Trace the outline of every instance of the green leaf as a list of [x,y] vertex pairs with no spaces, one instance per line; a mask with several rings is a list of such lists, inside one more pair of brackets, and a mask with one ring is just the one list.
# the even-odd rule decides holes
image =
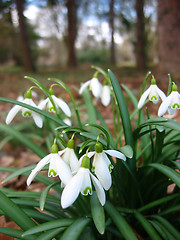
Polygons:
[[30,139],[26,137],[26,135],[18,131],[11,126],[1,123],[0,124],[0,130],[4,131],[7,134],[15,138],[23,144],[33,152],[39,156],[39,157],[43,158],[47,153],[41,148],[31,140]]
[[161,240],[161,239],[159,235],[149,222],[141,213],[137,212],[135,212],[135,216],[142,226],[147,233],[150,237],[150,239],[155,240]]
[[126,144],[130,145],[134,150],[134,141],[132,132],[132,128],[131,126],[129,114],[125,99],[123,93],[119,84],[116,78],[110,69],[109,72],[110,79],[114,92],[117,102],[121,117],[126,143]]
[[131,158],[133,157],[133,151],[131,146],[127,145],[124,146],[119,148],[119,151],[123,153],[126,157]]
[[62,227],[62,228],[53,229],[45,232],[41,234],[41,235],[36,238],[36,240],[50,240],[55,239],[53,237],[57,236],[57,235],[62,232],[67,228],[63,227],[65,228]]
[[41,193],[40,200],[40,209],[43,210],[44,210],[44,207],[49,190],[55,185],[60,183],[59,182],[55,182],[46,187],[44,191]]
[[71,226],[67,228],[61,237],[61,240],[78,240],[80,236],[88,224],[90,223],[91,219],[89,218],[78,218],[78,219],[74,221],[74,222]]
[[100,234],[104,234],[105,228],[105,218],[104,209],[102,205],[100,203],[97,196],[96,192],[93,192],[93,194],[90,199],[91,211],[94,223],[97,229]]
[[44,231],[50,230],[56,228],[62,228],[67,227],[73,223],[75,221],[72,219],[57,219],[59,220],[55,220],[41,224],[37,226],[33,227],[25,232],[24,232],[23,236],[25,236],[37,233]]
[[138,239],[132,229],[129,225],[126,220],[117,210],[111,203],[107,201],[105,205],[105,209],[108,214],[111,218],[114,223],[120,232],[126,240],[138,240]]
[[172,86],[173,82],[171,74],[168,74],[169,79],[169,83],[168,87],[167,96],[169,96],[172,90]]
[[26,238],[22,237],[22,235],[24,232],[20,230],[16,229],[8,228],[4,227],[0,227],[0,233],[1,233],[5,235],[13,237],[17,239],[32,240],[34,240],[34,236],[29,236],[25,239]]
[[155,219],[163,225],[167,230],[171,234],[176,238],[174,239],[180,239],[180,234],[176,228],[167,220],[164,218],[160,216],[153,216],[154,220]]
[[178,194],[174,194],[167,196],[164,197],[151,202],[145,205],[138,209],[139,212],[141,212],[155,207],[156,206],[160,205],[164,203],[168,203],[166,202],[173,200],[174,198],[178,198],[180,195],[180,193],[176,193]]
[[166,234],[156,221],[150,221],[149,219],[149,221],[160,235],[162,236],[163,240],[169,240]]
[[19,207],[12,201],[1,191],[0,192],[0,209],[7,215],[11,218],[11,220],[15,222],[22,230],[26,230],[30,228],[35,226],[36,224],[26,215],[24,211],[22,211],[20,207]]
[[106,138],[107,144],[107,149],[109,149],[110,141],[110,137],[108,131],[101,126],[100,126],[96,124],[86,124],[86,126],[89,126],[94,127],[100,130]]
[[153,163],[146,165],[152,167],[156,169],[168,177],[175,183],[176,183],[179,188],[180,186],[180,173],[179,173],[171,168],[162,164],[157,163]]
[[127,88],[124,84],[121,84],[121,85],[125,91],[126,91],[130,98],[135,108],[137,108],[138,102],[137,98],[135,96],[131,90]]

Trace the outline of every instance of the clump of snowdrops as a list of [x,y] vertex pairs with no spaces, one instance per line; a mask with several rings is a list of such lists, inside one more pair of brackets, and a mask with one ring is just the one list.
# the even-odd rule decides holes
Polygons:
[[[18,225],[19,229],[0,227],[0,233],[20,239],[68,239],[125,239],[129,240],[142,239],[151,239],[155,240],[164,239],[180,240],[180,235],[178,231],[179,217],[177,213],[180,209],[179,204],[180,195],[179,191],[180,183],[179,167],[180,137],[180,125],[177,121],[163,117],[164,113],[171,115],[176,113],[180,107],[180,95],[177,88],[170,75],[166,94],[158,87],[154,76],[149,72],[145,76],[139,101],[132,91],[124,85],[120,84],[111,70],[107,72],[98,67],[94,66],[95,72],[91,80],[83,83],[78,90],[84,101],[86,112],[82,111],[82,107],[74,98],[71,91],[65,83],[55,78],[49,79],[51,84],[48,90],[40,81],[30,77],[24,77],[33,83],[26,92],[24,96],[14,100],[0,97],[1,101],[15,104],[7,115],[4,123],[0,123],[0,129],[4,142],[14,139],[18,142],[25,145],[28,150],[39,156],[39,161],[37,165],[29,166],[20,169],[0,167],[0,170],[12,173],[2,182],[4,183],[18,176],[23,175],[27,176],[27,191],[18,191],[1,187],[0,192],[0,214],[7,216]],[[113,124],[113,131],[109,127],[92,100],[95,96],[98,100],[98,104],[102,104],[105,109],[111,105],[112,112],[111,116]],[[157,117],[151,117],[147,109],[142,111],[143,106],[150,100],[154,105],[161,101],[157,110]],[[67,104],[65,100],[55,95],[55,87],[61,87],[69,94],[71,102]],[[28,187],[35,181],[39,181],[46,186],[41,192],[31,192]],[[36,104],[32,98],[32,91],[42,91],[45,97]],[[21,126],[13,120],[20,111],[23,118]],[[129,112],[125,96],[129,97],[135,109]],[[99,75],[103,75],[104,81],[99,82]]]

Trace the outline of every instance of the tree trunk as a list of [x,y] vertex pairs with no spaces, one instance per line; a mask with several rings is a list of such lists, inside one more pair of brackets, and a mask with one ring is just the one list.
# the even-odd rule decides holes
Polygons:
[[22,0],[16,0],[16,6],[18,14],[19,24],[20,34],[22,47],[22,51],[24,62],[24,67],[26,71],[33,71],[34,69],[34,68],[30,51],[30,49],[27,34],[25,20],[25,18],[23,14],[23,5],[24,1]]
[[68,67],[69,67],[73,68],[77,66],[77,63],[75,49],[75,43],[77,30],[76,27],[77,27],[76,24],[77,19],[76,12],[76,5],[75,1],[77,0],[67,0],[68,19],[68,34],[67,38],[68,52]]
[[111,35],[111,39],[110,54],[110,64],[114,65],[116,64],[115,51],[114,35],[114,15],[115,17],[114,10],[114,0],[110,0],[110,9],[109,16],[109,20]]
[[137,41],[136,46],[136,63],[138,71],[142,72],[145,70],[146,64],[145,46],[145,31],[144,14],[144,0],[136,0],[136,5],[137,23],[136,32],[137,36],[136,41]]
[[174,75],[179,77],[180,75],[180,1],[178,0],[158,0],[158,49],[159,59],[158,72],[162,74],[167,76],[168,72]]

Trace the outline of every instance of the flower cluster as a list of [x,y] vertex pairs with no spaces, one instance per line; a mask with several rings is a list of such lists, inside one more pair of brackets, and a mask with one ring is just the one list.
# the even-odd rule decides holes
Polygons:
[[160,98],[162,101],[158,111],[158,115],[159,117],[163,116],[167,110],[169,114],[172,115],[176,112],[177,109],[180,109],[180,94],[178,93],[177,86],[173,81],[172,86],[172,90],[170,94],[166,97],[166,96],[162,90],[160,90],[156,84],[156,80],[152,76],[151,85],[142,95],[138,103],[138,109],[142,108],[145,103],[145,101],[147,98],[155,104],[157,104]]
[[97,77],[95,75],[93,78],[82,84],[82,85],[79,91],[79,94],[82,94],[84,90],[88,87],[92,92],[92,93],[96,98],[100,98],[102,103],[104,106],[108,106],[111,100],[111,89],[109,85],[108,86],[107,81],[105,81],[103,87],[102,85],[99,81]]
[[[50,86],[49,93],[52,99],[48,98],[41,100],[39,104],[37,106],[35,103],[32,99],[32,92],[31,90],[33,87],[26,91],[25,98],[21,97],[23,96],[18,97],[18,99],[17,100],[21,102],[29,105],[33,107],[37,108],[41,110],[47,110],[54,113],[55,112],[55,108],[59,110],[60,109],[64,112],[67,117],[71,117],[71,111],[69,107],[62,99],[58,98],[54,95],[54,91],[53,90]],[[17,114],[17,113],[21,111],[24,118],[25,117],[32,117],[36,125],[40,128],[42,128],[43,124],[43,120],[42,116],[34,111],[28,109],[24,107],[17,105],[15,105],[9,112],[6,118],[6,124],[10,124],[11,122]],[[71,123],[68,118],[63,121],[69,125],[71,125]]]
[[[68,141],[67,146],[64,150],[58,152],[58,147],[56,143],[53,144],[51,148],[51,153],[44,157],[37,165],[32,171],[27,180],[27,185],[29,186],[34,178],[43,167],[47,164],[49,165],[48,177],[54,177],[58,176],[61,181],[61,186],[64,187],[61,198],[61,204],[64,209],[72,205],[77,198],[80,193],[83,195],[87,196],[88,194],[92,195],[93,190],[92,183],[94,187],[101,205],[105,204],[105,190],[109,190],[112,184],[111,171],[113,168],[113,166],[106,154],[121,159],[125,161],[126,157],[121,152],[114,150],[103,150],[103,145],[98,142],[95,145],[95,152],[89,152],[84,155],[78,160],[74,150],[74,141],[72,138]],[[90,169],[90,160],[93,156],[92,173]]]

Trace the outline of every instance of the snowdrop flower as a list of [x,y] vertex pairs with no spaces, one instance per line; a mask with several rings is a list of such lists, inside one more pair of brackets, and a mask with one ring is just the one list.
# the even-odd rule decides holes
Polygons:
[[62,193],[61,198],[61,204],[63,208],[66,208],[72,205],[77,198],[81,191],[81,194],[87,196],[88,194],[92,195],[92,182],[94,186],[97,193],[98,198],[102,206],[105,204],[105,193],[103,188],[97,178],[91,173],[89,169],[90,161],[89,157],[85,156],[84,156],[82,160],[82,163],[76,175],[74,175],[67,185],[65,187]]
[[177,90],[177,86],[174,82],[172,86],[172,91],[170,95],[167,97],[166,98],[161,104],[158,111],[158,115],[159,117],[165,114],[165,113],[168,109],[168,113],[171,115],[172,115],[177,111],[175,110],[180,109],[180,95]]
[[66,118],[62,121],[64,121],[64,123],[70,126],[72,126],[72,123],[70,119],[69,118]]
[[[30,117],[31,115],[36,125],[40,128],[42,128],[43,124],[43,121],[41,115],[31,110],[18,105],[15,105],[9,112],[6,118],[6,124],[10,124],[11,122],[19,111],[21,111],[23,116],[26,117]],[[17,98],[22,102],[34,107],[37,107],[33,100],[32,101],[31,94],[31,90],[28,90],[26,93],[26,95],[24,101],[22,97]]]
[[166,98],[166,96],[162,90],[160,90],[156,84],[156,79],[155,81],[154,76],[151,81],[151,85],[142,95],[139,101],[138,105],[138,109],[142,108],[143,104],[144,106],[145,101],[149,95],[149,100],[153,102],[155,104],[157,104],[159,100],[160,97],[162,101]]
[[126,157],[121,152],[114,150],[103,150],[103,147],[101,143],[97,142],[95,145],[95,152],[92,152],[88,153],[88,155],[91,159],[92,156],[94,156],[93,163],[92,167],[94,172],[104,189],[107,190],[111,187],[112,183],[111,172],[113,168],[113,166],[110,161],[106,154],[107,154],[114,157],[119,158],[125,161],[126,159]]
[[27,180],[27,185],[29,186],[38,173],[45,165],[49,163],[49,166],[48,177],[55,177],[58,175],[63,184],[65,184],[66,185],[72,177],[72,175],[69,167],[62,159],[59,155],[58,152],[58,148],[56,144],[53,144],[51,148],[51,154],[49,154],[40,161],[37,165],[32,171]]
[[98,77],[94,77],[90,80],[89,80],[82,85],[79,91],[79,94],[82,94],[84,90],[88,87],[89,87],[89,88],[92,92],[93,95],[97,98],[99,98],[101,95],[102,86],[98,79],[96,78]]
[[106,85],[105,84],[102,88],[101,95],[101,101],[104,106],[108,106],[111,100],[110,91],[111,91],[110,86]]
[[72,139],[70,139],[67,144],[67,148],[66,148],[63,150],[58,152],[58,153],[60,156],[63,155],[62,158],[67,165],[69,166],[71,171],[73,175],[77,172],[80,166],[80,164],[76,155],[74,151],[74,140]]
[[[71,117],[71,111],[69,107],[62,99],[58,98],[54,95],[54,92],[52,88],[51,89],[50,87],[49,92],[52,98],[57,109],[59,108],[69,117]],[[43,110],[46,108],[47,108],[49,112],[55,112],[55,111],[54,107],[49,98],[47,98],[43,100],[39,103],[38,107]]]

